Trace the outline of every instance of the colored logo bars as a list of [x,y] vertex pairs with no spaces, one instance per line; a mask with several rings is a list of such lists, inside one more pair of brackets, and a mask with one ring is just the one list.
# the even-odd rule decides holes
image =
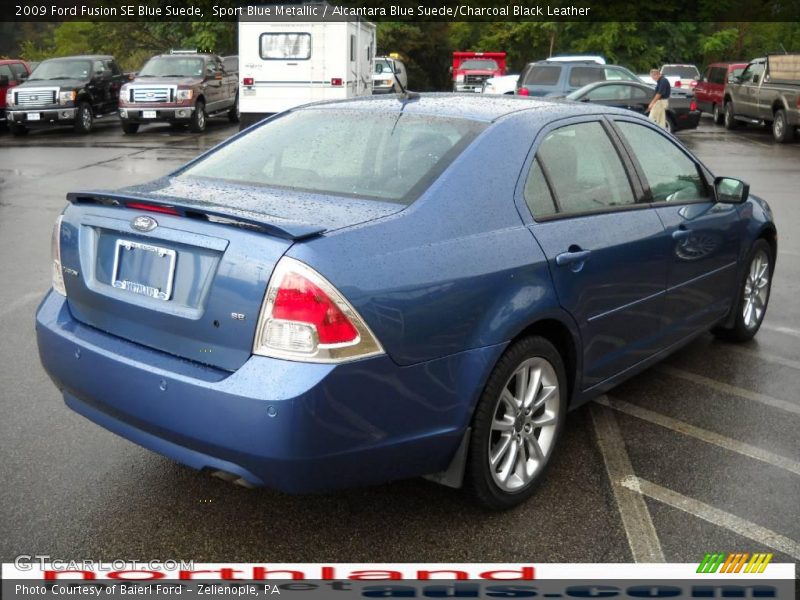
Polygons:
[[766,567],[774,556],[770,553],[753,553],[752,555],[748,553],[706,553],[696,571],[698,573],[738,573],[740,572],[754,574],[755,573],[763,573]]

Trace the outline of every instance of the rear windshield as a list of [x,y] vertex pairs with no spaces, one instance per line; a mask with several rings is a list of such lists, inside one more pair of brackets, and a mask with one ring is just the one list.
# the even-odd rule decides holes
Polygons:
[[181,176],[200,177],[233,182],[337,195],[410,203],[424,190],[485,126],[474,121],[406,114],[320,109],[306,109],[285,114],[267,122],[250,133],[221,148],[182,172]]
[[499,70],[497,62],[489,59],[470,59],[462,62],[458,68],[465,70]]
[[138,74],[139,77],[199,77],[203,76],[204,62],[202,58],[196,57],[165,56],[151,58],[141,70]]
[[529,69],[524,78],[523,85],[538,85],[551,86],[557,84],[560,76],[561,70],[561,66],[534,66]]
[[90,79],[92,62],[88,60],[76,59],[78,60],[55,60],[42,62],[34,71],[29,80],[47,80],[70,79]]
[[690,66],[666,66],[662,68],[662,75],[669,77],[678,77],[682,79],[692,79],[699,75],[699,72],[696,67]]

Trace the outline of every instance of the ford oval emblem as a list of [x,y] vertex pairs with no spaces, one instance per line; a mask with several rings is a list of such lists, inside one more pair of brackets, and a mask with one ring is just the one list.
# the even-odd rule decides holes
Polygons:
[[131,227],[138,231],[145,232],[149,232],[155,229],[158,225],[155,219],[151,218],[152,217],[142,215],[134,218],[131,222]]

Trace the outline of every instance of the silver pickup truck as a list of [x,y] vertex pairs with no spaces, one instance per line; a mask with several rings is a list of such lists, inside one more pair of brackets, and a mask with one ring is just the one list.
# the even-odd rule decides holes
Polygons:
[[776,142],[787,143],[794,139],[796,130],[800,125],[800,54],[776,54],[752,60],[740,75],[729,77],[724,94],[724,121],[726,128],[733,129],[743,122],[770,125]]

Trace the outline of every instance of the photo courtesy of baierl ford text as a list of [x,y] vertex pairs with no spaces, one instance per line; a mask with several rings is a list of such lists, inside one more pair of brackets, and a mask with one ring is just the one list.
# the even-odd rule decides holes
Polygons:
[[52,0],[0,4],[0,477],[0,595],[9,599],[161,597],[416,598],[797,599],[800,552],[800,200],[800,6],[788,0],[634,3],[611,0]]

